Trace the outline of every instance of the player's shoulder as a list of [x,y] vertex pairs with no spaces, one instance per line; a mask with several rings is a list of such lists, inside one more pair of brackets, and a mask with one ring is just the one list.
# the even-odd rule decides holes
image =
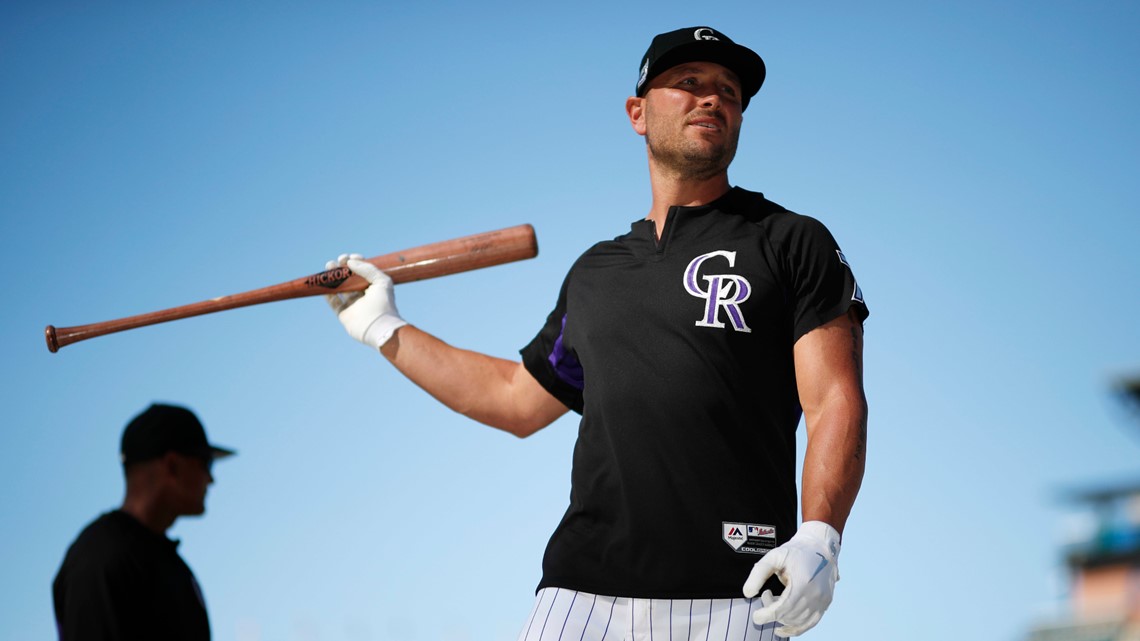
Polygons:
[[790,227],[821,224],[818,220],[808,215],[801,214],[767,198],[763,193],[751,191],[740,187],[734,187],[721,201],[719,208],[728,213],[742,217],[749,222],[771,226],[781,226]]
[[159,541],[165,538],[146,529],[144,525],[128,514],[120,510],[114,510],[102,514],[86,526],[76,538],[71,547],[76,551],[86,553],[93,551],[105,556],[132,555],[143,549],[152,547]]
[[124,529],[124,525],[115,511],[103,513],[93,520],[88,523],[80,532],[76,539],[76,542],[85,542],[98,541],[107,538],[113,538]]
[[741,217],[755,227],[757,236],[763,239],[764,243],[778,253],[796,253],[806,251],[830,250],[837,244],[827,226],[818,218],[791,210],[780,204],[769,200],[761,193],[735,187],[726,197],[725,211]]
[[67,550],[64,562],[68,574],[74,578],[85,576],[104,576],[121,572],[124,568],[136,565],[133,560],[139,551],[139,539],[130,522],[125,519],[131,518],[117,511],[102,514],[83,528]]

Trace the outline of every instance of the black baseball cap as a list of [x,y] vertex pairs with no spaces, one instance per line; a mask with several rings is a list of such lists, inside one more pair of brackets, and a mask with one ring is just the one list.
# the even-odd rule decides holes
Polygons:
[[121,441],[121,459],[124,466],[159,457],[170,451],[203,458],[209,461],[234,455],[235,451],[209,444],[203,426],[195,414],[185,407],[155,403],[133,418],[124,429]]
[[750,98],[758,92],[765,79],[766,67],[761,57],[750,49],[737,44],[721,32],[706,26],[699,26],[680,29],[655,36],[642,59],[634,94],[639,97],[643,96],[647,85],[653,78],[670,68],[686,62],[710,62],[722,65],[735,73],[741,82],[742,96],[742,111],[747,108]]

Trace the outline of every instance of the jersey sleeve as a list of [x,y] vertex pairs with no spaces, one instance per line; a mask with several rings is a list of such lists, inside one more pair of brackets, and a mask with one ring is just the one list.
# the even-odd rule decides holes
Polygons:
[[568,275],[562,286],[556,306],[547,318],[546,322],[534,339],[520,351],[524,365],[528,371],[544,389],[570,409],[581,414],[583,409],[583,396],[584,378],[582,368],[573,349],[565,342],[565,334],[567,289],[570,277]]
[[829,230],[819,220],[793,213],[788,219],[781,241],[784,257],[786,285],[789,290],[792,315],[793,343],[812,330],[848,312],[852,308],[856,309],[860,323],[868,317],[869,311],[849,263]]

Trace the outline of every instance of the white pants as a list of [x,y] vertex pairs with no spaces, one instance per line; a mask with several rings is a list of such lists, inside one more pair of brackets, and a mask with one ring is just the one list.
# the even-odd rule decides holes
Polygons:
[[758,626],[753,623],[751,615],[759,600],[741,598],[723,599],[645,599],[604,596],[557,588],[544,588],[538,592],[533,609],[519,637],[519,641],[774,641],[784,639],[774,634],[775,623]]

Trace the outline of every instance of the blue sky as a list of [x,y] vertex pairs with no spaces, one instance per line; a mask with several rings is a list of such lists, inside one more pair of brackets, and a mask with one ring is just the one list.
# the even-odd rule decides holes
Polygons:
[[770,75],[748,111],[731,181],[827,223],[855,269],[873,314],[867,324],[866,381],[871,410],[868,472],[846,534],[836,601],[809,639],[957,639],[966,627],[973,637],[1007,641],[1057,612],[1066,590],[1056,551],[1075,526],[1059,496],[1066,489],[1140,477],[1140,426],[1111,395],[1117,379],[1140,372],[1138,221],[1140,6],[1130,2],[726,3],[625,3],[143,3],[7,2],[0,6],[0,255],[5,264],[0,351],[4,424],[1,435],[0,639],[51,638],[50,582],[67,545],[84,524],[122,499],[116,447],[125,420],[154,400],[186,403],[199,413],[213,439],[241,453],[217,466],[206,518],[181,520],[172,531],[203,585],[218,641],[513,640],[529,611],[546,540],[566,505],[575,421],[568,416],[528,440],[517,440],[449,413],[346,335],[319,298],[275,303],[106,336],[48,353],[42,327],[77,325],[165,308],[306,276],[343,251],[374,255],[523,222],[536,226],[541,254],[531,261],[399,287],[397,300],[405,318],[457,345],[511,358],[537,331],[572,260],[592,242],[621,234],[649,209],[645,147],[625,121],[623,106],[651,35],[682,26],[711,24],[763,55]]

